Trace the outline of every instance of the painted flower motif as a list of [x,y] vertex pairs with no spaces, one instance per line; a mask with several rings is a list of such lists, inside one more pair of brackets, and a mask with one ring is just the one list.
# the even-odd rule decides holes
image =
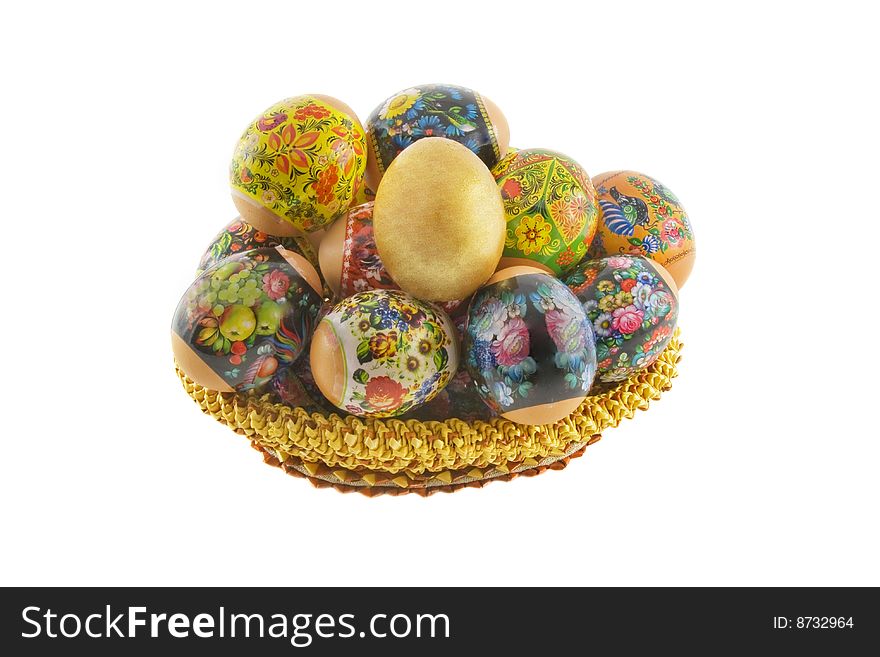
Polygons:
[[522,318],[516,317],[504,325],[496,340],[491,344],[491,350],[496,362],[501,366],[510,367],[518,364],[529,355],[530,345],[529,330]]
[[517,292],[515,293],[506,289],[501,296],[501,301],[506,307],[508,316],[512,319],[516,317],[525,317],[527,310],[526,300],[524,294]]
[[633,295],[628,292],[624,290],[621,290],[616,293],[614,297],[616,305],[620,307],[626,306],[630,305],[633,301]]
[[388,358],[394,356],[397,350],[398,335],[396,331],[392,330],[387,333],[380,332],[371,337],[368,342],[370,351],[374,359],[379,359]]
[[[616,269],[627,269],[631,268],[634,262],[632,258],[619,256],[613,256],[608,258],[607,263],[609,268]],[[613,283],[612,286],[613,289]]]
[[649,300],[653,290],[650,284],[638,283],[632,291],[632,296],[634,304],[639,308],[646,309],[649,307]]
[[401,384],[386,376],[381,376],[370,379],[365,388],[365,398],[370,407],[377,411],[384,412],[388,412],[393,411],[400,407],[406,394],[406,390]]
[[643,311],[639,309],[634,305],[628,305],[628,306],[615,309],[612,314],[612,328],[619,331],[624,335],[628,335],[633,333],[641,326],[644,315]]
[[505,407],[513,405],[514,401],[512,396],[513,390],[505,381],[497,381],[493,383],[492,388],[493,397],[500,405]]
[[551,225],[545,221],[543,217],[539,215],[528,216],[524,215],[521,219],[515,230],[515,234],[517,238],[517,248],[527,255],[541,251],[550,241]]
[[586,337],[580,320],[576,317],[558,310],[550,310],[545,315],[545,322],[550,336],[559,351],[568,354],[576,354],[584,349]]
[[672,246],[677,246],[683,242],[683,237],[680,232],[678,223],[674,220],[670,219],[663,222],[661,235],[663,240]]
[[575,255],[569,246],[557,257],[556,262],[560,267],[565,268],[569,266],[573,263],[575,259]]
[[262,289],[270,299],[277,301],[286,295],[291,282],[288,276],[278,269],[274,269],[262,277]]
[[472,364],[480,371],[491,371],[496,365],[496,361],[491,349],[491,344],[488,340],[475,339],[472,346],[471,353]]
[[283,174],[293,177],[295,168],[307,169],[309,165],[309,155],[306,149],[314,144],[319,138],[321,134],[319,131],[299,132],[295,124],[287,123],[280,131],[270,134],[268,140],[268,147],[277,153],[274,160],[275,167]]
[[335,155],[337,165],[341,168],[345,176],[350,176],[354,165],[354,150],[349,142],[340,139],[332,142],[331,149]]
[[522,185],[516,178],[509,178],[501,185],[501,193],[504,199],[515,200],[519,198],[522,194]]
[[413,137],[441,137],[445,136],[445,130],[438,116],[434,115],[426,115],[419,118],[412,130]]
[[654,235],[650,234],[643,237],[641,247],[644,252],[649,255],[658,252],[661,247],[660,239]]
[[399,116],[403,114],[412,107],[419,99],[421,92],[415,88],[410,88],[387,100],[379,112],[379,117],[383,119],[391,119]]
[[651,351],[655,347],[671,338],[672,332],[671,328],[665,325],[661,325],[654,328],[648,340],[644,343],[643,348],[646,351]]
[[612,320],[612,315],[609,313],[601,313],[593,322],[594,331],[598,337],[607,337],[611,335],[613,331]]
[[485,340],[491,341],[494,336],[500,333],[508,316],[508,308],[498,297],[491,297],[485,301],[482,305],[477,306],[478,312],[474,314],[471,325],[471,329],[476,335]]
[[585,220],[585,213],[577,209],[582,205],[575,202],[571,198],[559,198],[550,205],[550,212],[566,242],[569,243],[573,241],[577,238],[584,226]]
[[616,303],[615,296],[611,294],[609,294],[599,299],[598,304],[599,309],[604,312],[610,312],[617,308],[618,304]]
[[331,112],[326,108],[314,103],[309,103],[309,104],[296,110],[294,115],[296,119],[301,120],[311,117],[318,119],[326,118],[331,115]]
[[673,309],[673,299],[671,294],[665,290],[655,290],[650,296],[647,302],[647,307],[657,316],[664,317]]
[[334,199],[334,194],[333,190],[339,179],[339,169],[335,166],[330,166],[320,173],[315,184],[315,189],[318,202],[326,206]]
[[620,285],[621,289],[627,292],[631,292],[632,289],[636,286],[637,282],[635,279],[629,278],[621,280]]
[[597,284],[597,288],[599,292],[606,293],[614,291],[615,285],[613,281],[609,280],[602,280]]

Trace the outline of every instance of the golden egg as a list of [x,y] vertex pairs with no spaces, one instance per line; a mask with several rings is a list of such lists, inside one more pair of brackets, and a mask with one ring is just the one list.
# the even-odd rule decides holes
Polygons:
[[389,167],[378,188],[374,208],[374,229],[377,248],[386,269],[401,289],[420,299],[432,301],[449,301],[466,298],[491,277],[503,253],[506,224],[501,196],[491,172],[472,151],[454,141],[442,138],[426,138],[418,141],[398,155]]

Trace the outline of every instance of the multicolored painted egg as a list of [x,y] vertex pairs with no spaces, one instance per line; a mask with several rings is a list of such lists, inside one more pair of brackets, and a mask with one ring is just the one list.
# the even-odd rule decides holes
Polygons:
[[392,161],[406,148],[417,140],[429,137],[441,137],[454,140],[470,149],[491,169],[506,153],[509,141],[509,128],[506,118],[497,106],[484,96],[468,88],[444,84],[427,84],[406,89],[390,97],[372,112],[366,124],[370,146],[367,179],[373,186],[377,185]]
[[[322,274],[335,295],[340,298],[347,297],[359,292],[371,289],[400,289],[387,272],[376,247],[373,228],[373,201],[351,209],[345,218],[341,218],[330,227],[319,249],[319,260]],[[447,313],[452,313],[462,304],[458,301],[442,302],[441,306]]]
[[393,279],[401,288],[417,298],[432,301],[450,301],[466,298],[493,274],[504,247],[504,211],[495,181],[490,172],[473,152],[454,141],[440,138],[426,138],[416,142],[397,157],[389,168],[378,190],[374,207],[374,226],[376,245],[382,261]]
[[534,267],[512,267],[498,272],[472,299],[463,344],[463,352],[466,366],[484,400],[494,411],[514,422],[533,425],[553,423],[571,414],[585,398],[592,384],[596,370],[596,356],[593,332],[580,302],[562,282]]
[[[347,105],[331,97],[319,95],[304,95],[283,100],[269,108],[249,125],[237,144],[230,168],[230,177],[233,199],[243,218],[263,231],[272,234],[308,233],[319,230],[333,221],[348,209],[358,189],[362,186],[366,162],[366,137],[356,115]],[[286,226],[287,233],[267,228],[274,222]]]
[[296,361],[310,338],[323,302],[320,279],[311,264],[299,254],[278,246],[251,250],[216,263],[196,279],[183,296],[175,312],[172,325],[172,347],[178,365],[198,385],[221,392],[245,391],[262,387],[272,379],[278,371]]
[[341,301],[321,321],[315,331],[310,352],[312,371],[316,383],[327,399],[339,408],[357,416],[370,417],[388,417],[400,415],[430,400],[443,389],[455,373],[458,365],[459,349],[454,327],[448,315],[434,305],[421,302],[401,291],[376,290],[358,293]]
[[492,171],[502,195],[506,222],[505,250],[498,269],[517,265],[534,266],[557,275],[572,267],[584,257],[596,231],[599,213],[596,193],[587,174],[576,161],[560,153],[545,149],[522,149],[505,157]]
[[319,265],[317,255],[309,240],[301,236],[278,236],[266,233],[244,221],[239,217],[223,228],[213,239],[201,259],[196,274],[197,276],[218,262],[232,255],[239,254],[252,249],[259,248],[281,246],[287,250],[298,253],[307,259],[315,268]]
[[693,267],[696,253],[693,232],[690,221],[681,203],[671,191],[655,179],[634,171],[615,171],[594,176],[592,181],[599,195],[600,215],[599,228],[587,255],[590,259],[619,254],[641,255],[659,263],[670,273],[679,289],[684,285]]
[[621,255],[583,262],[564,280],[580,301],[594,329],[598,362],[598,378],[604,382],[620,381],[649,366],[656,360],[672,338],[678,315],[678,297],[676,284],[670,273],[657,263],[640,256]]

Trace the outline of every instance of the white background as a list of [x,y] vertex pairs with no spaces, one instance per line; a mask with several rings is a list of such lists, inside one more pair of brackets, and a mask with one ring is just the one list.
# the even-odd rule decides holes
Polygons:
[[[526,3],[362,2],[108,5],[85,3],[14,3],[0,18],[3,234],[0,384],[3,394],[0,465],[0,584],[217,585],[551,584],[880,585],[878,522],[878,239],[877,15],[868,3],[638,4],[541,2]],[[266,466],[245,441],[200,412],[174,377],[169,340],[171,315],[210,237],[235,215],[225,177],[234,142],[248,121],[277,99],[317,91],[342,98],[364,116],[397,90],[424,82],[451,82],[476,88],[497,102],[510,120],[513,146],[554,148],[574,156],[592,174],[615,168],[637,169],[661,179],[683,200],[695,225],[700,255],[681,297],[685,357],[673,389],[648,411],[612,431],[565,470],[449,495],[368,498],[318,489]]]

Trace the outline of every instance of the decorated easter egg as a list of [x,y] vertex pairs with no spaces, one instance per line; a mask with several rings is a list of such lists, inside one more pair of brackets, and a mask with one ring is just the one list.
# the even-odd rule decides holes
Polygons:
[[319,277],[310,263],[299,254],[277,246],[257,249],[231,256],[209,268],[194,281],[182,298],[175,312],[172,327],[172,346],[178,365],[196,383],[209,389],[223,392],[252,390],[268,383],[280,370],[296,361],[310,338],[323,301]]
[[[269,234],[311,233],[325,227],[348,209],[358,189],[362,186],[366,162],[366,141],[364,132],[354,112],[342,102],[326,96],[305,95],[286,99],[269,108],[249,125],[240,138],[235,150],[230,168],[230,177],[233,199],[244,220]],[[269,228],[272,223],[281,224],[282,228]]]
[[430,400],[444,388],[456,371],[458,365],[459,349],[454,327],[448,315],[434,305],[421,302],[401,291],[377,290],[358,293],[341,301],[320,321],[313,338],[310,355],[314,380],[327,399],[339,408],[355,415],[369,417],[387,417],[400,415]]
[[454,140],[471,150],[491,169],[506,153],[509,140],[509,130],[506,118],[497,106],[484,96],[467,88],[444,84],[426,84],[404,90],[390,97],[371,113],[366,124],[370,149],[367,180],[376,186],[393,160],[406,148],[417,140],[432,137],[440,137]]
[[394,281],[405,291],[420,299],[435,301],[448,301],[466,298],[493,274],[504,248],[505,230],[504,211],[498,189],[490,172],[473,152],[455,141],[439,138],[426,138],[416,142],[397,157],[388,169],[377,191],[374,209],[374,228],[376,244],[383,263]]
[[496,412],[515,423],[536,425],[556,422],[572,413],[585,398],[592,384],[596,370],[596,353],[592,329],[581,304],[564,283],[534,267],[512,267],[498,272],[475,295],[471,302],[463,343],[464,362],[484,401]]
[[597,228],[599,214],[596,193],[588,176],[579,164],[563,154],[544,149],[523,149],[510,154],[500,161],[492,171],[502,195],[506,222],[505,249],[498,268],[520,265],[535,266],[557,275],[570,268],[584,257]]
[[672,276],[679,288],[684,285],[693,267],[696,252],[693,231],[688,217],[681,203],[671,191],[655,179],[634,171],[616,171],[596,175],[592,180],[599,196],[600,216],[599,228],[587,255],[590,259],[619,254],[632,254],[644,256],[661,264]]
[[[391,278],[384,266],[376,248],[373,226],[373,201],[350,209],[347,216],[337,221],[329,228],[319,250],[319,259],[321,271],[334,294],[338,297],[347,297],[359,292],[371,289],[400,289]],[[441,307],[447,312],[452,313],[461,305],[459,301],[441,302]]]
[[598,378],[604,382],[620,381],[653,363],[671,340],[678,316],[677,287],[670,273],[657,263],[640,256],[620,255],[582,262],[565,280],[582,304],[595,333],[598,364]]
[[213,239],[200,260],[197,272],[197,276],[218,262],[232,255],[239,254],[252,249],[259,248],[281,246],[287,250],[298,253],[307,259],[313,266],[317,266],[318,262],[317,255],[310,242],[304,236],[276,236],[259,230],[239,217],[223,228]]

